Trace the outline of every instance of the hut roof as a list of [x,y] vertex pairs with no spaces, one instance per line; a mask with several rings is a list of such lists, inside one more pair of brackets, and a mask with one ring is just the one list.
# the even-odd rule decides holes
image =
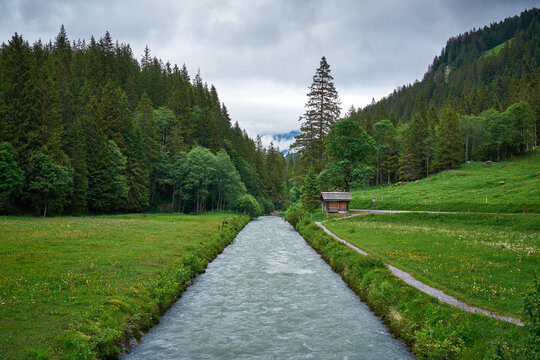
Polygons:
[[352,197],[349,192],[321,192],[321,199],[325,201],[352,201]]

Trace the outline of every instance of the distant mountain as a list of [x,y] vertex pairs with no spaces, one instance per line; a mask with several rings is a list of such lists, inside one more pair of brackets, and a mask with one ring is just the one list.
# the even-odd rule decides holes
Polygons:
[[294,130],[284,134],[278,134],[273,136],[273,140],[277,142],[285,141],[294,140],[294,138],[300,134],[301,132],[297,130]]
[[271,135],[266,135],[262,137],[263,142],[267,145],[271,142],[273,142],[274,146],[278,146],[282,154],[285,155],[289,153],[289,149],[290,145],[294,142],[294,138],[300,134],[301,132],[297,130],[294,130],[287,133]]

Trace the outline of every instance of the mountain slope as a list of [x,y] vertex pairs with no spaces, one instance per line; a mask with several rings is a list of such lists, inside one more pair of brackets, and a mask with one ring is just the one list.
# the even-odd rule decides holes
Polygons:
[[[376,116],[376,109],[384,105],[386,115],[393,113],[405,123],[411,120],[416,99],[421,96],[428,104],[440,108],[448,99],[458,103],[462,113],[477,114],[493,106],[500,109],[520,100],[528,100],[526,91],[520,91],[523,86],[518,81],[522,79],[527,82],[539,77],[540,57],[540,9],[532,9],[515,16],[479,29],[474,29],[449,39],[445,47],[429,67],[422,80],[400,87],[378,102],[367,106],[362,114],[364,118]],[[372,119],[373,122],[382,119]]]

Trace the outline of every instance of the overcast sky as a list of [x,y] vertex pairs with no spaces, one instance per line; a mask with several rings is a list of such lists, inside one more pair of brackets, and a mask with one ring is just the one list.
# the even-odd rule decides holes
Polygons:
[[185,63],[192,76],[200,69],[203,80],[216,86],[221,99],[226,105],[233,121],[238,121],[252,136],[285,133],[299,128],[298,117],[303,113],[307,90],[321,57],[326,55],[342,104],[342,115],[353,104],[357,107],[367,105],[373,97],[377,99],[390,93],[397,87],[421,79],[434,57],[440,53],[448,38],[471,29],[485,26],[539,5],[539,1],[511,0],[377,0],[373,1],[299,0],[260,1],[254,0],[179,0],[175,1],[135,0],[116,1],[0,0],[0,42],[7,42],[16,31],[31,43],[39,38],[46,42],[57,35],[61,24],[65,25],[69,40],[99,38],[109,29],[113,39],[130,44],[139,60],[147,44],[151,50],[152,55],[174,64]]

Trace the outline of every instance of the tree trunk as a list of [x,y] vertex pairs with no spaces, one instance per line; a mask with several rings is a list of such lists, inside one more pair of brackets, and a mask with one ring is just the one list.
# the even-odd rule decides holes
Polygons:
[[43,216],[46,217],[47,215],[47,201],[45,201],[44,210]]

